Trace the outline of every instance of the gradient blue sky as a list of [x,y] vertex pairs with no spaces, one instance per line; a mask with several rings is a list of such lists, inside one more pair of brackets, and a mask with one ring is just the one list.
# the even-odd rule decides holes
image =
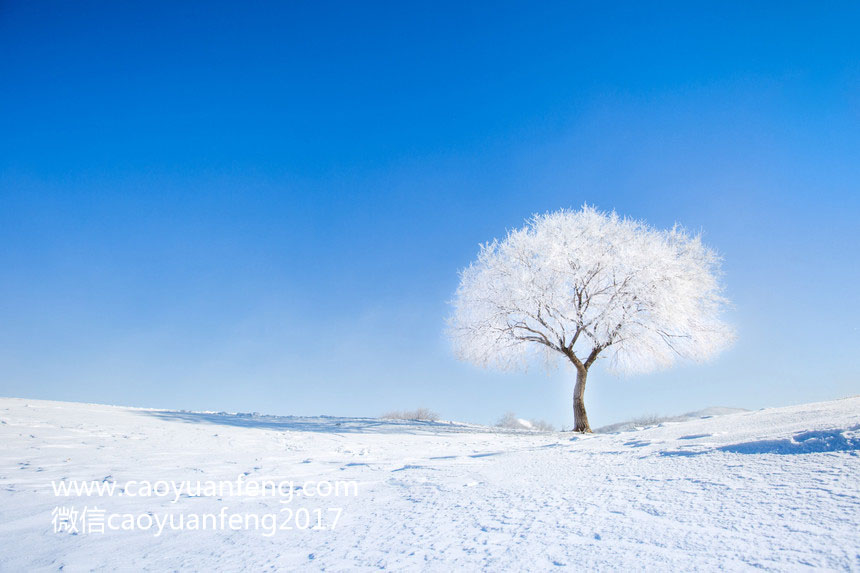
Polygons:
[[459,271],[476,255],[478,243],[503,234],[533,213],[590,203],[661,226],[682,222],[724,255],[725,280],[739,339],[715,362],[625,379],[595,370],[586,395],[593,427],[644,413],[677,413],[714,405],[755,408],[842,397],[860,392],[860,4],[847,2],[696,3],[326,3],[40,2],[4,1],[0,14],[0,395],[158,407],[298,414],[377,415],[387,410],[427,406],[452,419],[492,423],[507,410],[569,426],[572,376],[566,369],[512,374],[482,371],[454,360],[442,330]]

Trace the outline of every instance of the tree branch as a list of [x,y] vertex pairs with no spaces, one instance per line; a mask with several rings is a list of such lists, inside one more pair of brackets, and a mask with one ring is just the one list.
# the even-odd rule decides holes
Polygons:
[[594,347],[586,360],[583,365],[583,366],[587,371],[591,365],[595,362],[599,354],[606,346],[599,345]]

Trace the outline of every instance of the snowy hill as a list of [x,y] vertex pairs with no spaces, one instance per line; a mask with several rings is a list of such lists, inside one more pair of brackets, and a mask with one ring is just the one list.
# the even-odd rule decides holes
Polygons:
[[692,419],[719,416],[729,414],[747,412],[748,410],[741,408],[715,407],[711,407],[700,410],[676,416],[664,417],[650,416],[619,423],[612,424],[595,429],[594,431],[598,433],[611,433],[621,431],[639,429],[667,422],[687,421]]
[[[860,570],[860,396],[836,401],[668,422],[647,429],[583,436],[561,433],[501,432],[485,427],[437,422],[411,422],[358,418],[301,418],[164,411],[19,399],[0,400],[0,570],[181,569],[271,569],[554,570],[560,568],[677,570],[731,568]],[[62,486],[92,482],[115,486],[112,495],[63,495]],[[267,534],[267,515],[277,516],[277,531]],[[231,529],[228,516],[241,516]],[[339,496],[326,489],[342,487]]]

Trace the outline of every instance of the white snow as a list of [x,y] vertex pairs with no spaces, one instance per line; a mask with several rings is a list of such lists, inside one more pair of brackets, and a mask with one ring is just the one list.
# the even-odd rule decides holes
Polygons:
[[596,433],[609,433],[628,430],[639,429],[649,426],[656,425],[659,423],[685,421],[692,419],[697,418],[735,413],[747,412],[748,410],[740,408],[714,407],[710,407],[704,409],[676,416],[661,417],[656,415],[648,416],[624,422],[616,423],[594,429]]
[[[19,399],[0,399],[0,570],[283,570],[552,570],[564,567],[607,570],[800,569],[860,570],[860,396],[844,400],[668,422],[642,430],[583,436],[561,433],[520,432],[441,422],[412,422],[354,418],[301,418],[164,411]],[[281,513],[281,509],[343,507],[336,529],[280,531],[270,538],[255,530],[148,531],[54,532],[51,520],[54,507],[87,505],[122,514],[217,513],[224,507],[236,512]],[[321,499],[298,496],[287,505],[275,497],[189,495],[162,497],[56,497],[50,482],[60,480],[136,481],[235,480],[240,473],[247,480],[357,480],[357,496]]]

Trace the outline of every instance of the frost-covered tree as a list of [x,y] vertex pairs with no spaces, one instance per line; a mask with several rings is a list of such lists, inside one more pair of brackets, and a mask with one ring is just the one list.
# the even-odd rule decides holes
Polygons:
[[733,341],[732,329],[720,319],[727,302],[721,294],[719,256],[702,243],[699,235],[691,235],[677,226],[670,230],[657,230],[644,223],[586,206],[576,211],[564,210],[532,217],[523,228],[509,232],[506,238],[482,245],[477,260],[461,272],[448,329],[459,358],[481,365],[505,369],[524,368],[533,357],[543,354],[549,365],[552,357],[563,356],[577,371],[573,395],[574,431],[591,432],[583,398],[588,371],[598,359],[607,358],[611,370],[622,373],[641,373],[671,365],[678,357],[702,361],[714,356]]

